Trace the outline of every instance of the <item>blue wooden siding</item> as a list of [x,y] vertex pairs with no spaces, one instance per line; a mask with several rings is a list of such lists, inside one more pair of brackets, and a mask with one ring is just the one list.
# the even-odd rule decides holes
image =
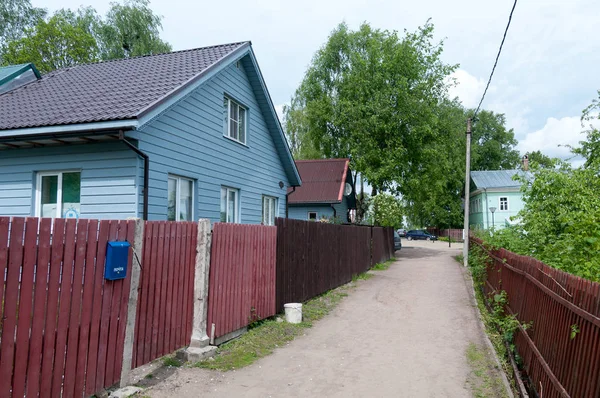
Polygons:
[[81,170],[81,218],[120,219],[136,215],[137,196],[135,184],[138,161],[136,155],[122,144],[116,142],[107,144],[72,145],[40,148],[4,150],[0,152],[0,215],[21,216],[34,216],[36,172],[44,171]]
[[343,197],[341,203],[335,204],[333,204],[334,209],[335,207],[336,212],[336,216],[343,222],[348,222],[347,211],[348,213],[348,201],[347,197]]
[[302,220],[308,220],[308,212],[317,212],[317,221],[323,217],[328,218],[333,217],[334,213],[331,205],[308,205],[306,206],[289,206],[288,213],[288,218]]
[[[278,216],[285,216],[285,195],[289,184],[280,159],[251,85],[246,74],[243,64],[234,62],[134,134],[139,140],[139,148],[150,156],[149,191],[149,220],[165,220],[167,211],[167,185],[168,173],[193,179],[195,183],[194,219],[207,218],[214,222],[220,219],[220,191],[222,186],[240,189],[240,222],[245,223],[260,223],[262,219],[262,196],[266,195],[278,198]],[[246,146],[223,136],[223,96],[228,96],[247,108]],[[139,212],[142,202],[140,189]],[[281,180],[284,184],[283,188],[278,187]]]

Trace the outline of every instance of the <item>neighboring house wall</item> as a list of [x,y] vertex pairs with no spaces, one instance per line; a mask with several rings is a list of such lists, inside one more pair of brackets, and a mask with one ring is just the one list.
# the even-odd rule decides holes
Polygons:
[[42,171],[81,170],[81,190],[80,194],[81,206],[80,218],[121,219],[136,216],[136,189],[135,184],[138,161],[136,155],[121,143],[116,143],[60,146],[25,149],[9,149],[0,151],[0,215],[21,216],[35,216],[35,205],[36,173]]
[[[164,220],[167,216],[167,194],[168,174],[174,174],[195,180],[195,203],[193,215],[194,219],[207,218],[214,222],[219,221],[221,189],[222,185],[240,190],[240,222],[256,224],[262,222],[262,196],[266,195],[278,198],[278,216],[284,217],[287,188],[289,184],[280,159],[243,66],[241,62],[232,64],[203,84],[190,95],[180,101],[135,134],[139,141],[139,148],[150,156],[149,191],[149,220]],[[224,124],[223,101],[225,94],[247,108],[246,146],[224,137]],[[284,184],[283,189],[278,185],[281,180]],[[140,212],[142,199],[140,190]]]
[[335,204],[333,204],[334,209],[335,207],[336,212],[336,216],[343,222],[348,222],[348,201],[347,197],[343,197],[341,203]]
[[[470,225],[474,227],[485,229],[493,227],[498,228],[504,228],[511,217],[516,217],[519,211],[523,209],[524,204],[522,198],[522,193],[518,191],[508,191],[500,192],[487,190],[489,192],[483,192],[479,194],[471,196],[471,207],[477,199],[481,199],[482,208],[480,212],[470,214]],[[500,198],[508,198],[508,210],[501,210],[500,202]],[[496,210],[493,216],[489,208],[494,206]]]
[[317,212],[317,221],[324,217],[327,218],[333,217],[334,213],[332,207],[329,205],[301,205],[303,206],[290,205],[288,211],[288,218],[308,221],[308,212]]

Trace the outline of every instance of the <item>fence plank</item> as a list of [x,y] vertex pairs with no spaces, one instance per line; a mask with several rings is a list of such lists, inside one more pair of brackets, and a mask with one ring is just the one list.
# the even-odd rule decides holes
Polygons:
[[98,233],[98,220],[89,220],[87,227],[87,243],[85,257],[85,266],[81,307],[81,316],[79,341],[76,364],[76,371],[74,391],[74,395],[79,397],[83,395],[85,390],[85,378],[87,365],[90,330],[90,324],[92,319],[94,284],[96,273],[100,273],[103,267],[99,264],[95,264],[95,260],[97,251]]
[[23,237],[25,221],[23,218],[14,218],[11,224],[10,239],[8,257],[8,264],[6,276],[6,286],[3,306],[2,329],[2,340],[0,344],[0,396],[9,396],[12,383],[14,354],[15,346],[15,331],[17,324],[19,283],[23,254]]
[[65,219],[54,219],[53,224],[50,270],[50,274],[48,286],[48,298],[46,314],[46,325],[44,335],[40,396],[52,396],[53,365],[57,323],[58,314],[60,278],[64,247],[65,223]]
[[75,395],[75,382],[77,370],[76,365],[77,361],[79,337],[79,328],[81,324],[81,313],[82,292],[84,281],[84,272],[86,253],[88,226],[89,220],[80,220],[77,224],[77,233],[73,279],[71,299],[71,305],[68,324],[67,354],[65,363],[63,395],[69,397]]
[[47,296],[47,288],[50,259],[51,254],[50,250],[51,228],[52,220],[48,218],[42,218],[40,221],[38,243],[38,251],[36,268],[34,294],[33,321],[30,342],[29,358],[27,372],[27,393],[33,396],[37,396],[39,392],[40,384],[42,353],[42,346],[45,321],[45,316]]
[[25,394],[27,363],[28,359],[30,328],[32,320],[34,270],[36,261],[37,247],[37,236],[38,220],[34,218],[27,218],[25,222],[25,235],[22,266],[20,291],[18,307],[18,316],[15,355],[13,374],[13,396],[17,397],[21,397]]

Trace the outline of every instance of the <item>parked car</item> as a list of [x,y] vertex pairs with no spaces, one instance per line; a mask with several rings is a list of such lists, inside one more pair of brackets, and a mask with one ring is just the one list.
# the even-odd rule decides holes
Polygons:
[[396,231],[394,231],[394,250],[401,250],[402,247],[401,242],[400,236],[398,232]]
[[409,240],[433,240],[433,241],[437,240],[437,236],[431,234],[426,231],[418,230],[411,230],[406,233],[406,239]]
[[397,232],[400,237],[404,237],[406,236],[406,232],[408,232],[404,229],[398,229]]

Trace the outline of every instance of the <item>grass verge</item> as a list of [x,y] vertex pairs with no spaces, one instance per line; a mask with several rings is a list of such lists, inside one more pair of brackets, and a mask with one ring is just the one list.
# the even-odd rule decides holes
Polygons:
[[466,351],[467,360],[473,372],[469,378],[469,383],[472,389],[474,397],[479,398],[485,398],[496,397],[503,398],[508,396],[502,380],[495,371],[496,367],[495,362],[485,350],[473,343],[470,343]]
[[303,333],[305,329],[311,327],[313,323],[328,314],[347,294],[347,290],[353,285],[344,285],[344,286],[331,290],[310,300],[303,304],[303,322],[299,324],[292,324],[279,320],[281,314],[277,317],[258,321],[250,325],[248,332],[236,339],[221,345],[217,350],[217,355],[211,360],[204,360],[191,366],[223,371],[238,369],[249,365],[261,358],[270,354],[277,348],[283,346],[297,336]]
[[387,270],[395,261],[395,259],[391,259],[387,261],[382,263],[375,264],[371,269],[374,271],[378,271]]

